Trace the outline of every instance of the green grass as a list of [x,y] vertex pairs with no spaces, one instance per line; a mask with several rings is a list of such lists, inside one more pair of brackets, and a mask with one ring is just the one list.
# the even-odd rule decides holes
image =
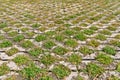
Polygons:
[[16,36],[12,39],[16,42],[19,42],[25,39],[24,35],[21,34]]
[[27,56],[23,55],[17,55],[13,60],[18,66],[19,64],[19,66],[28,64],[28,63],[30,60],[31,59]]
[[0,35],[0,40],[4,40],[5,39],[4,35]]
[[44,70],[39,68],[34,64],[32,63],[30,64],[21,70],[20,73],[22,75],[23,79],[32,80],[36,79],[35,78],[40,76],[41,75],[39,74],[44,72]]
[[96,60],[97,60],[101,63],[107,65],[111,64],[113,61],[113,59],[108,55],[107,54],[99,53],[96,58]]
[[5,32],[8,32],[12,30],[12,28],[7,27],[3,28],[4,33]]
[[116,71],[120,72],[120,63],[118,63],[116,69]]
[[38,42],[46,40],[46,36],[44,35],[37,35],[35,38],[36,41]]
[[87,35],[92,35],[94,32],[94,30],[89,29],[85,29],[83,32]]
[[75,15],[71,15],[64,18],[65,19],[62,19],[67,21],[73,19],[77,17],[77,15],[73,14]]
[[23,32],[26,32],[30,29],[28,28],[21,28],[22,33]]
[[64,24],[65,27],[69,28],[69,27],[73,25],[69,24]]
[[12,47],[10,46],[12,46],[12,42],[8,40],[5,40],[0,43],[0,48]]
[[89,40],[91,41],[87,41],[87,44],[90,46],[94,47],[98,47],[100,44],[100,42],[94,39]]
[[34,23],[33,25],[32,23],[32,28],[39,28],[41,25],[38,23]]
[[65,37],[64,35],[60,34],[59,35],[55,35],[55,40],[60,42],[63,41],[64,41]]
[[30,49],[28,53],[32,56],[37,56],[35,57],[40,56],[38,55],[45,53],[43,52],[45,51],[40,48],[34,48]]
[[64,21],[60,20],[57,20],[53,23],[58,24],[64,24]]
[[48,29],[45,27],[41,27],[37,29],[40,31],[43,32]]
[[55,31],[59,31],[59,32],[67,29],[65,28],[67,27],[61,26],[60,26],[56,28]]
[[68,61],[75,65],[79,65],[80,64],[82,60],[81,56],[80,56],[77,54],[73,54],[68,57]]
[[114,37],[117,39],[120,39],[120,34],[118,34]]
[[94,53],[94,51],[88,47],[86,46],[81,46],[79,50],[81,53],[85,55]]
[[52,64],[56,61],[57,61],[57,58],[56,58],[49,54],[46,54],[39,59],[41,63],[42,62],[44,65],[48,66]]
[[14,37],[19,33],[16,31],[12,31],[8,33],[8,36],[13,37]]
[[63,55],[69,51],[65,48],[58,46],[54,48],[53,51],[55,53],[59,55]]
[[94,37],[99,40],[104,41],[107,39],[105,35],[101,34],[98,34]]
[[28,38],[32,38],[35,34],[34,32],[27,32],[26,35]]
[[87,39],[86,35],[81,32],[80,32],[73,37],[78,40],[85,41]]
[[67,46],[74,48],[78,46],[78,44],[76,40],[72,39],[67,39],[69,40],[66,40],[64,44]]
[[104,71],[103,67],[101,67],[94,63],[89,63],[86,67],[86,71],[87,71],[89,76],[93,78],[91,79],[93,79],[98,76],[102,74]]
[[50,37],[56,34],[56,32],[54,31],[48,31],[44,33],[47,37]]
[[117,30],[117,28],[113,26],[108,26],[110,27],[107,27],[108,30],[113,31]]
[[7,27],[8,26],[6,22],[2,22],[1,24],[0,22],[0,29],[3,28]]
[[98,30],[98,27],[94,26],[92,26],[88,29],[94,30],[94,31]]
[[74,30],[70,30],[68,29],[63,32],[63,33],[68,36],[71,36],[75,34],[75,31]]
[[[85,27],[87,27],[89,25],[85,23],[81,23],[80,26]],[[86,34],[88,34],[87,32]]]
[[24,17],[31,19],[35,18],[36,17],[30,14],[26,13],[25,15],[24,13]]
[[112,39],[114,40],[110,40],[109,43],[110,44],[115,46],[120,47],[120,41],[118,40]]
[[68,68],[63,65],[60,64],[56,66],[52,69],[52,71],[59,79],[63,79],[67,76],[71,74],[69,73],[71,73],[69,68]]
[[51,40],[44,42],[43,45],[45,48],[50,49],[54,46],[57,45],[52,41]]
[[115,55],[116,54],[116,50],[112,47],[110,46],[106,46],[102,49],[103,51],[104,52],[111,55]]
[[74,27],[70,29],[77,31],[78,31],[78,32],[82,30],[81,27]]
[[11,56],[17,53],[18,52],[20,51],[16,48],[14,47],[12,48],[10,48],[10,49],[6,51],[6,54],[9,56]]
[[10,70],[10,68],[5,64],[7,63],[2,63],[4,64],[0,65],[0,76],[1,76],[8,73]]
[[102,34],[107,35],[111,35],[111,32],[108,30],[105,29],[99,32]]
[[90,20],[97,21],[101,18],[98,17],[91,17]]
[[31,48],[35,45],[29,40],[25,40],[23,41],[22,41],[20,45],[24,48]]

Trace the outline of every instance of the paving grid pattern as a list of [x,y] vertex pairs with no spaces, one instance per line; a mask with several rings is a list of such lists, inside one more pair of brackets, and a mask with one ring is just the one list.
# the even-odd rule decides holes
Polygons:
[[[8,72],[1,74],[0,75],[0,80],[26,80],[24,76],[23,77],[21,73],[18,72],[28,66],[25,64],[19,65],[13,60],[19,55],[24,55],[31,59],[34,64],[38,67],[42,69],[46,69],[47,71],[47,75],[52,77],[53,79],[54,80],[76,80],[78,75],[83,77],[83,80],[105,80],[109,77],[113,75],[120,78],[120,72],[116,71],[116,67],[117,67],[119,62],[120,62],[120,19],[120,0],[75,0],[77,1],[71,0],[66,1],[68,0],[63,1],[59,0],[39,0],[36,2],[22,1],[18,1],[0,0],[0,66],[1,66],[5,63],[9,68]],[[104,72],[99,75],[94,76],[96,77],[91,77],[91,76],[88,72],[80,71],[87,68],[85,67],[91,62],[96,64],[104,68],[105,70]],[[70,69],[70,74],[61,78],[60,78],[52,71],[56,66],[61,64],[65,66],[69,69]],[[108,65],[105,65],[99,62],[96,58],[101,51],[105,54],[106,54],[112,58],[113,62]],[[77,69],[75,64],[72,64],[69,60],[68,62],[68,57],[73,54],[77,54],[77,55],[82,57],[82,61],[79,64]],[[47,66],[42,62],[41,61],[42,57],[46,55],[47,54],[49,54],[58,59],[49,65]],[[36,56],[29,54],[30,50],[37,47],[41,48],[44,52],[43,52]],[[103,51],[104,46],[109,46],[115,49],[115,54],[113,55]],[[84,46],[86,46],[94,52],[86,54],[85,54],[80,51],[80,48]],[[6,52],[12,48],[17,48],[18,52],[14,54],[9,56]],[[77,38],[76,39],[76,35],[80,33],[83,33],[86,37],[85,41]],[[13,45],[2,47],[1,46],[2,42],[6,41],[6,40],[10,41]],[[59,53],[62,49],[58,50],[58,53],[53,50],[59,46],[67,50],[65,53]],[[17,42],[14,41],[14,38],[19,35],[23,35],[25,38]],[[27,48],[21,45],[21,44],[25,42],[26,41],[31,41],[33,45],[27,46]],[[38,42],[35,38],[39,35],[43,35],[46,37],[45,38]],[[99,34],[103,34],[106,38],[105,40],[102,40],[95,37]],[[45,46],[45,42],[46,43],[50,41],[54,44],[49,48]],[[94,40],[99,43],[96,47],[93,41],[93,45],[89,44],[91,40]],[[59,38],[63,37],[63,38],[60,42],[56,37],[56,36],[60,36]],[[38,78],[38,76],[30,80],[39,80],[40,76]],[[67,44],[67,40],[71,40],[76,43],[71,42]],[[119,43],[118,45],[114,45],[114,41],[117,41]],[[96,29],[92,29],[90,28],[94,26],[98,28]],[[6,26],[1,27],[1,24],[6,25]],[[33,25],[38,25],[38,27],[34,27]],[[12,79],[7,79],[9,77]],[[113,79],[109,79],[107,80],[112,80]],[[46,79],[44,80],[48,80],[50,79]]]

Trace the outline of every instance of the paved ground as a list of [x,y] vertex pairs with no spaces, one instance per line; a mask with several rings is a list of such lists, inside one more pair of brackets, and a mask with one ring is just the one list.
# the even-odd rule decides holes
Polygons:
[[120,0],[35,0],[23,0],[19,1],[15,0],[0,0],[0,80],[119,80],[120,78]]

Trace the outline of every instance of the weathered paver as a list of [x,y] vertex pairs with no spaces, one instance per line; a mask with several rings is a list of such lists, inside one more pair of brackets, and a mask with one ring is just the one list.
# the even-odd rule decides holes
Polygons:
[[[119,18],[120,14],[120,0],[43,0],[23,0],[19,1],[15,0],[0,0],[0,80],[119,80],[120,78],[120,22]],[[99,55],[103,53],[105,55]]]

